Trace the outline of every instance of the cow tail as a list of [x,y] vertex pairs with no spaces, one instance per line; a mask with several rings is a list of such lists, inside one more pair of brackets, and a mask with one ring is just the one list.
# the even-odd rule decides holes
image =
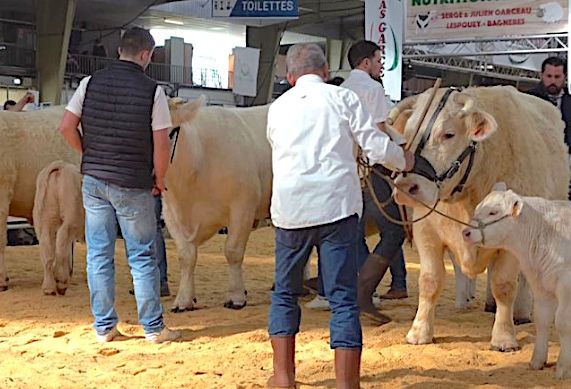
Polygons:
[[66,162],[59,160],[52,162],[45,168],[41,171],[36,180],[36,188],[34,200],[33,213],[33,217],[32,224],[35,225],[36,231],[38,227],[34,222],[34,220],[38,220],[44,211],[47,188],[50,175],[55,171],[60,170]]

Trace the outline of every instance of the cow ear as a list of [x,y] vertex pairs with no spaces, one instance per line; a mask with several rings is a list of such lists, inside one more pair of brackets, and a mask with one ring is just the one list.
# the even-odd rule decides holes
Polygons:
[[516,197],[512,205],[512,217],[517,218],[518,218],[521,213],[523,207],[523,203],[521,199],[522,198]]
[[489,114],[485,112],[481,111],[474,111],[467,114],[465,118],[465,124],[467,131],[468,136],[475,142],[481,142],[484,140],[489,138],[497,129],[497,123],[493,117]]
[[493,186],[492,191],[503,192],[507,191],[507,186],[505,182],[498,182]]

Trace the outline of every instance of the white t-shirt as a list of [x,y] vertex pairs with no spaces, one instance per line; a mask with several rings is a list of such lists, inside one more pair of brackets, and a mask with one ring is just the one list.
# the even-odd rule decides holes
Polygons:
[[[154,103],[152,113],[152,130],[155,131],[165,129],[172,127],[172,123],[167,98],[161,86],[157,86],[154,98]],[[66,109],[75,115],[81,118],[87,86],[91,76],[89,76],[82,79],[77,89],[68,104]]]
[[299,78],[295,86],[280,97],[270,106],[268,114],[267,136],[272,148],[273,186],[271,205],[272,222],[275,226],[288,229],[310,227],[334,222],[355,214],[361,215],[362,209],[362,197],[356,162],[353,152],[353,144],[357,143],[372,163],[390,164],[404,170],[405,162],[403,150],[389,139],[387,135],[379,130],[355,93],[347,89],[327,84],[317,75],[306,75]]

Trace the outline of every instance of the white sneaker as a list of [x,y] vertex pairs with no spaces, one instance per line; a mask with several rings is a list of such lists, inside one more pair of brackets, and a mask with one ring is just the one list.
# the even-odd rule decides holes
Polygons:
[[101,343],[105,343],[113,341],[116,337],[121,336],[123,335],[118,331],[117,326],[115,326],[107,333],[103,335],[97,334],[96,333],[96,337],[97,341]]
[[314,298],[314,299],[305,304],[305,307],[309,309],[326,311],[330,310],[330,306],[328,301],[325,297],[318,295]]
[[171,330],[165,327],[159,332],[153,333],[149,333],[145,335],[147,341],[158,344],[168,341],[173,341],[181,337],[181,333],[177,331]]

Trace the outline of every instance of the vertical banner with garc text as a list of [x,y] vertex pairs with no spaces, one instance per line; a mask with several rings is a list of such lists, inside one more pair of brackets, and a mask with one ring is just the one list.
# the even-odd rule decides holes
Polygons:
[[381,52],[383,59],[382,81],[386,92],[392,100],[398,101],[401,99],[402,79],[402,50],[404,35],[405,8],[403,0],[366,0],[365,5],[365,39],[370,40],[378,44],[381,48]]

